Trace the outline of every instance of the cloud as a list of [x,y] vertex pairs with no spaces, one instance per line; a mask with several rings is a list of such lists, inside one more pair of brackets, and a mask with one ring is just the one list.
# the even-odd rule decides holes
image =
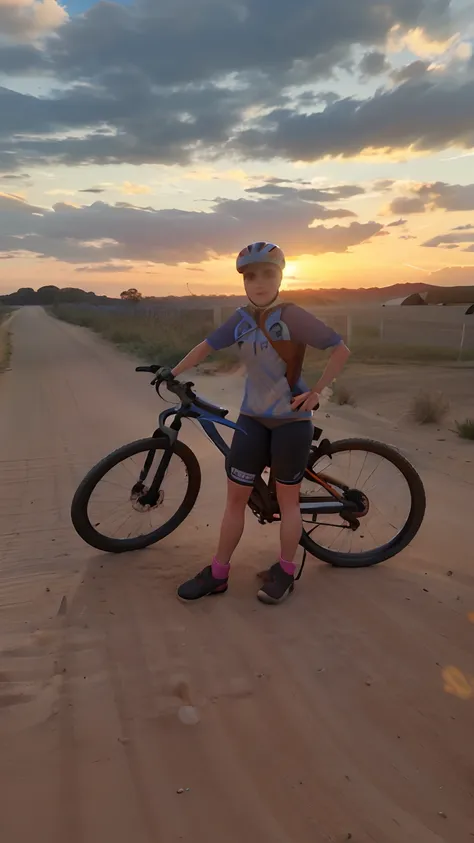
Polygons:
[[297,97],[296,101],[302,108],[312,105],[324,104],[325,105],[332,105],[342,97],[338,94],[332,91],[318,92],[311,90],[301,92]]
[[[433,58],[441,56],[450,50],[459,40],[459,35],[456,33],[447,38],[440,40],[430,38],[426,31],[423,27],[416,27],[404,32],[401,26],[396,25],[391,31],[388,43],[388,51],[393,53],[400,52],[407,49],[415,55],[422,57]],[[450,4],[450,0],[443,4],[447,8]]]
[[410,196],[396,198],[390,203],[389,212],[407,214],[438,210],[453,211],[467,211],[474,210],[474,184],[461,185],[442,182],[412,184],[410,188]]
[[100,194],[104,192],[105,192],[105,188],[97,187],[92,187],[88,188],[80,189],[79,192],[83,193]]
[[231,146],[241,154],[263,159],[275,156],[290,160],[313,161],[329,156],[349,157],[376,150],[390,152],[408,148],[415,152],[440,149],[447,146],[474,146],[474,130],[472,118],[472,108],[474,100],[474,78],[461,81],[444,79],[426,80],[380,92],[366,100],[351,98],[342,99],[322,112],[305,115],[288,108],[276,109],[255,121],[254,127],[245,129],[233,139]]
[[11,173],[7,174],[0,174],[0,181],[23,181],[29,179],[30,175],[27,173],[12,174]]
[[0,199],[0,251],[7,253],[20,250],[71,263],[102,264],[109,261],[140,260],[172,264],[187,262],[194,264],[216,257],[235,253],[243,244],[259,237],[281,242],[289,256],[304,254],[343,253],[352,247],[365,242],[382,230],[382,226],[374,222],[353,222],[349,225],[328,227],[314,224],[315,206],[296,197],[281,199],[269,198],[257,201],[248,199],[218,200],[210,212],[183,211],[176,209],[158,210],[151,208],[139,208],[128,203],[107,204],[101,201],[79,207],[62,203],[55,204],[52,209],[39,209],[14,196],[3,195]]
[[469,252],[474,252],[474,244],[465,249],[462,251]]
[[474,229],[474,225],[470,224],[465,224],[467,225],[461,225],[454,228],[451,230],[456,231],[470,230]]
[[397,84],[405,83],[409,81],[418,80],[426,74],[430,65],[429,62],[425,62],[421,60],[417,60],[399,69],[393,70],[391,74],[391,79]]
[[469,242],[474,242],[474,232],[470,233],[463,233],[459,234],[451,233],[436,236],[421,244],[425,247],[430,247],[435,248],[439,246],[443,246],[446,244],[459,244]]
[[399,239],[406,240],[415,240],[417,239],[416,236],[408,234],[404,234],[399,236]]
[[391,66],[384,54],[378,51],[366,52],[359,64],[359,68],[360,72],[363,77],[371,77],[380,75],[390,70]]
[[395,214],[401,213],[402,214],[409,214],[423,212],[425,209],[425,205],[422,199],[418,197],[397,197],[390,203],[389,212]]
[[48,34],[62,26],[68,19],[68,15],[65,9],[55,0],[0,0],[0,31],[3,37],[8,37],[16,41],[29,41]]
[[34,206],[28,203],[24,197],[16,194],[0,192],[0,213],[7,213],[13,216],[24,215],[41,214],[44,212],[44,208],[38,206]]
[[92,272],[97,273],[95,272],[103,273],[101,272],[110,273],[119,273],[131,271],[134,267],[131,265],[98,264],[97,264],[93,265],[88,265],[80,267],[75,268],[74,272],[88,273]]
[[[317,75],[330,75],[335,63],[347,58],[352,45],[381,45],[396,25],[402,34],[415,28],[432,7],[432,0],[386,0],[382,9],[379,0],[365,0],[354,8],[354,0],[299,0],[297,10],[285,0],[256,0],[238,3],[227,0],[183,0],[159,3],[144,0],[129,7],[99,2],[83,16],[73,18],[61,32],[57,43],[51,44],[51,53],[56,64],[73,78],[102,75],[105,67],[141,68],[156,82],[162,85],[177,85],[191,81],[200,82],[213,76],[254,71],[270,75],[306,76],[312,82]],[[426,22],[427,31],[437,31],[436,17],[432,15]]]
[[390,179],[381,179],[374,181],[373,186],[374,190],[378,192],[383,193],[390,191],[392,187],[395,183],[395,181]]
[[[321,188],[309,188],[299,189],[287,186],[277,179],[267,181],[264,185],[247,188],[245,192],[253,194],[270,195],[281,197],[296,197],[307,202],[322,202],[331,203],[365,194],[365,189],[359,185],[347,184],[332,186]],[[355,215],[348,211],[343,211],[344,215]]]
[[398,227],[402,225],[406,224],[407,220],[402,218],[399,218],[399,219],[392,222],[387,225],[388,228],[393,227]]
[[[360,3],[348,0],[298,0],[297,9],[285,0],[241,0],[159,0],[140,0],[126,5],[101,1],[69,19],[55,0],[0,0],[2,10],[13,7],[35,11],[36,30],[64,22],[40,47],[24,43],[0,52],[0,71],[17,77],[29,73],[46,74],[51,87],[39,97],[5,89],[0,90],[0,168],[12,171],[27,165],[144,163],[187,164],[192,161],[217,158],[235,150],[242,155],[312,160],[329,155],[354,155],[362,150],[414,144],[424,149],[440,143],[467,145],[469,108],[462,107],[468,92],[457,79],[448,92],[410,86],[411,93],[384,92],[366,100],[339,99],[332,91],[294,93],[298,89],[332,78],[340,68],[353,69],[358,49],[369,49],[369,66],[396,25],[399,35],[422,27],[426,37],[436,39],[442,14],[433,12],[433,0],[364,0]],[[445,101],[446,119],[438,120]],[[301,115],[301,107],[318,111]]]

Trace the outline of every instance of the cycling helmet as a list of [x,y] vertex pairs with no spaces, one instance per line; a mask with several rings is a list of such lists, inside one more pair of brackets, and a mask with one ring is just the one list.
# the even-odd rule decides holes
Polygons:
[[247,246],[237,255],[236,266],[238,272],[243,273],[246,266],[255,263],[271,263],[277,265],[282,272],[285,267],[285,258],[282,250],[276,244],[260,241]]

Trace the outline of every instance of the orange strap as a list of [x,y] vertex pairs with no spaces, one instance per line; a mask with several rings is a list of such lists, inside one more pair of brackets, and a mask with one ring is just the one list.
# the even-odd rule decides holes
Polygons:
[[[258,314],[258,326],[274,349],[287,366],[286,373],[286,378],[291,389],[295,386],[301,374],[302,370],[306,347],[303,343],[299,343],[292,340],[276,340],[271,337],[267,331],[265,325],[266,318],[273,308],[268,309],[270,310],[262,311]],[[281,307],[283,313],[285,305]]]

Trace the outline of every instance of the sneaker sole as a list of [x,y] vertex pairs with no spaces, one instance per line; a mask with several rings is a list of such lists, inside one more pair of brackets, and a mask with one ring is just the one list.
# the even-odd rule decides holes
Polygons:
[[188,604],[197,602],[205,597],[212,597],[221,595],[227,593],[228,587],[220,591],[213,591],[195,598],[187,598],[180,596],[177,592],[176,595],[177,599],[184,604]]
[[272,597],[262,590],[257,591],[257,597],[259,601],[268,605],[275,605],[279,604],[283,602],[293,593],[294,589],[294,584],[291,584],[284,594],[278,599]]

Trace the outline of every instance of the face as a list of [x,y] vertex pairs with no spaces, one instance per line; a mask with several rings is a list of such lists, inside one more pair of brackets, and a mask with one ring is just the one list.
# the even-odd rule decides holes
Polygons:
[[276,265],[269,263],[257,263],[252,264],[245,268],[243,275],[245,290],[247,295],[251,302],[258,306],[263,307],[269,304],[276,298],[281,284],[282,276],[280,269]]

